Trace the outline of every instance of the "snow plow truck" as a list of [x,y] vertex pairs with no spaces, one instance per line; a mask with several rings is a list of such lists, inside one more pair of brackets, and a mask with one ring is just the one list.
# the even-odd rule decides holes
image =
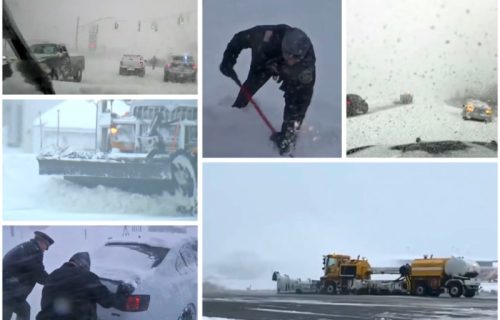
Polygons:
[[[311,293],[334,294],[372,294],[431,296],[436,297],[446,292],[452,297],[457,298],[461,296],[471,298],[479,291],[480,282],[475,278],[478,276],[480,267],[476,262],[455,257],[445,258],[424,257],[419,259],[415,259],[399,268],[372,268],[367,259],[358,257],[354,259],[347,255],[329,254],[323,257],[323,265],[324,275],[318,280],[304,280],[291,278],[287,275],[281,275],[277,270],[273,274],[272,280],[277,282],[277,293]],[[371,280],[372,274],[394,274],[395,280]]]
[[[61,175],[67,180],[88,187],[104,186],[117,188],[130,192],[144,194],[160,194],[166,191],[173,195],[178,195],[189,200],[186,205],[179,206],[177,210],[181,212],[194,213],[196,205],[197,175],[197,111],[195,106],[180,106],[149,105],[146,99],[143,104],[131,105],[129,113],[121,117],[111,114],[104,114],[107,118],[104,125],[100,123],[96,131],[100,140],[95,142],[100,148],[94,152],[73,150],[68,148],[43,150],[38,156],[39,175]],[[102,101],[102,108],[106,109],[107,101]]]

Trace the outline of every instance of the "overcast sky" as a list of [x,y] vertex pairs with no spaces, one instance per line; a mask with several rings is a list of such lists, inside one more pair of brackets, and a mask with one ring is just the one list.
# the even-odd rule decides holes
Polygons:
[[481,90],[496,84],[497,76],[497,1],[491,0],[348,0],[346,4],[347,80],[347,91],[360,94],[372,100],[379,98],[397,98],[401,92],[409,91],[415,93],[417,98],[438,96],[444,98],[466,89]]
[[497,170],[495,164],[415,164],[409,163],[363,164],[225,164],[204,164],[203,204],[204,264],[204,279],[235,287],[274,288],[270,275],[276,270],[304,278],[318,279],[321,275],[322,254],[335,252],[368,257],[375,267],[398,258],[415,258],[425,254],[445,256],[458,255],[476,259],[497,259]]

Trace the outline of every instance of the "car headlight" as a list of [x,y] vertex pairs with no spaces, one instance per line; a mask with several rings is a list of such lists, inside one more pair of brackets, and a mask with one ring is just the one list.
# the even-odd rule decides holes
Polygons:
[[114,127],[111,127],[110,130],[111,135],[116,135],[118,132],[118,128]]
[[474,106],[472,104],[468,104],[467,106],[466,104],[466,112],[470,113],[474,111]]
[[493,108],[490,107],[486,108],[485,112],[487,115],[491,115],[492,113],[492,109]]

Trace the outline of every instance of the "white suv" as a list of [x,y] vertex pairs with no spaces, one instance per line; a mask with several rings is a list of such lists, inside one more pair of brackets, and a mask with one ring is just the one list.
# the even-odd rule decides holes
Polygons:
[[140,55],[124,54],[120,62],[119,75],[125,75],[132,74],[137,75],[140,77],[144,77],[145,73],[145,63],[144,58]]

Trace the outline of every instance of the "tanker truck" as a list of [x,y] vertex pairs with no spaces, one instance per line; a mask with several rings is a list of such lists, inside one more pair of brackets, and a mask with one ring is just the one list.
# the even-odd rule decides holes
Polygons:
[[[478,292],[480,283],[476,278],[479,273],[479,265],[475,262],[456,257],[442,258],[427,257],[416,259],[398,268],[372,268],[367,259],[358,257],[354,259],[347,255],[330,254],[323,256],[323,265],[324,275],[318,280],[302,280],[285,275],[281,275],[277,270],[273,274],[272,280],[277,282],[277,293],[311,293],[334,294],[387,294],[394,295],[398,294],[436,297],[445,292],[455,298],[462,296],[470,298]],[[372,274],[382,274],[395,275],[393,280],[372,280]]]

